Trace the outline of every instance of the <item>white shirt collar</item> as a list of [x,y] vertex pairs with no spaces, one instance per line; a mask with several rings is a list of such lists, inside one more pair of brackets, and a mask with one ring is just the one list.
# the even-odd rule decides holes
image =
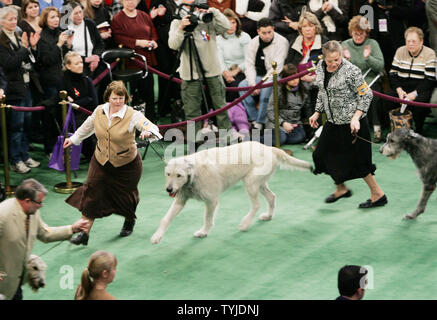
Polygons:
[[102,108],[105,114],[108,118],[109,119],[111,119],[115,117],[120,117],[118,118],[123,119],[125,115],[127,110],[127,106],[125,105],[117,112],[113,114],[112,115],[110,118],[109,113],[109,104],[108,102],[104,104]]

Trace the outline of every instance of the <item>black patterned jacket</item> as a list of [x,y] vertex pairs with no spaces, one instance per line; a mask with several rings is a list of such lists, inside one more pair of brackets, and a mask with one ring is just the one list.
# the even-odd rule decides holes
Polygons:
[[357,109],[363,111],[363,117],[366,115],[373,97],[372,91],[367,85],[359,68],[343,58],[341,66],[334,72],[329,81],[326,88],[324,84],[325,74],[324,61],[320,61],[317,66],[317,73],[316,84],[319,89],[315,111],[320,113],[325,112],[328,121],[334,124],[349,124],[354,114]]

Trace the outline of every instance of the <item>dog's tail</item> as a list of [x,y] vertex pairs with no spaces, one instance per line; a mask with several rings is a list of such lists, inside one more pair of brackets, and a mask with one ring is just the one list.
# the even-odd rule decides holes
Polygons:
[[280,169],[287,169],[292,170],[296,169],[301,170],[308,170],[312,172],[313,171],[313,167],[311,163],[303,160],[301,160],[289,155],[284,151],[278,148],[274,147],[272,147],[273,152],[276,156],[279,161],[280,167]]

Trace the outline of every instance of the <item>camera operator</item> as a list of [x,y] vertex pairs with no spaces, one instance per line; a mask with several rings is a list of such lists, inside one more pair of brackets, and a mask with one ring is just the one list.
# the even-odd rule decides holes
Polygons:
[[[211,104],[209,107],[216,109],[223,107],[226,103],[225,96],[225,87],[221,75],[221,70],[216,42],[216,36],[225,32],[230,28],[229,20],[217,8],[201,9],[208,6],[199,4],[202,8],[185,0],[179,10],[180,16],[171,23],[168,43],[170,48],[176,50],[182,50],[180,58],[180,65],[178,70],[182,80],[181,91],[181,95],[187,120],[194,118],[201,115],[201,109],[202,99],[198,98],[202,96],[201,82],[199,80],[199,71],[193,58],[193,56],[190,63],[190,53],[197,48],[202,69],[203,69],[207,86],[206,93],[210,95]],[[226,112],[216,115],[218,128],[230,130],[232,126]],[[194,39],[195,48],[190,48],[189,42],[184,40],[191,31]],[[195,127],[197,133],[201,128],[201,122],[196,122]],[[187,14],[182,17],[183,10]],[[204,22],[212,19],[210,22]]]

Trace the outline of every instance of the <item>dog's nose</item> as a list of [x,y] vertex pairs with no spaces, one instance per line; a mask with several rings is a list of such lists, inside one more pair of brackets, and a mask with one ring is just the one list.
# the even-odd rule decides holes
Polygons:
[[171,187],[167,187],[166,190],[168,193],[172,193],[172,189],[173,190]]
[[46,286],[45,285],[45,284],[44,280],[40,280],[39,282],[39,286],[42,287]]

